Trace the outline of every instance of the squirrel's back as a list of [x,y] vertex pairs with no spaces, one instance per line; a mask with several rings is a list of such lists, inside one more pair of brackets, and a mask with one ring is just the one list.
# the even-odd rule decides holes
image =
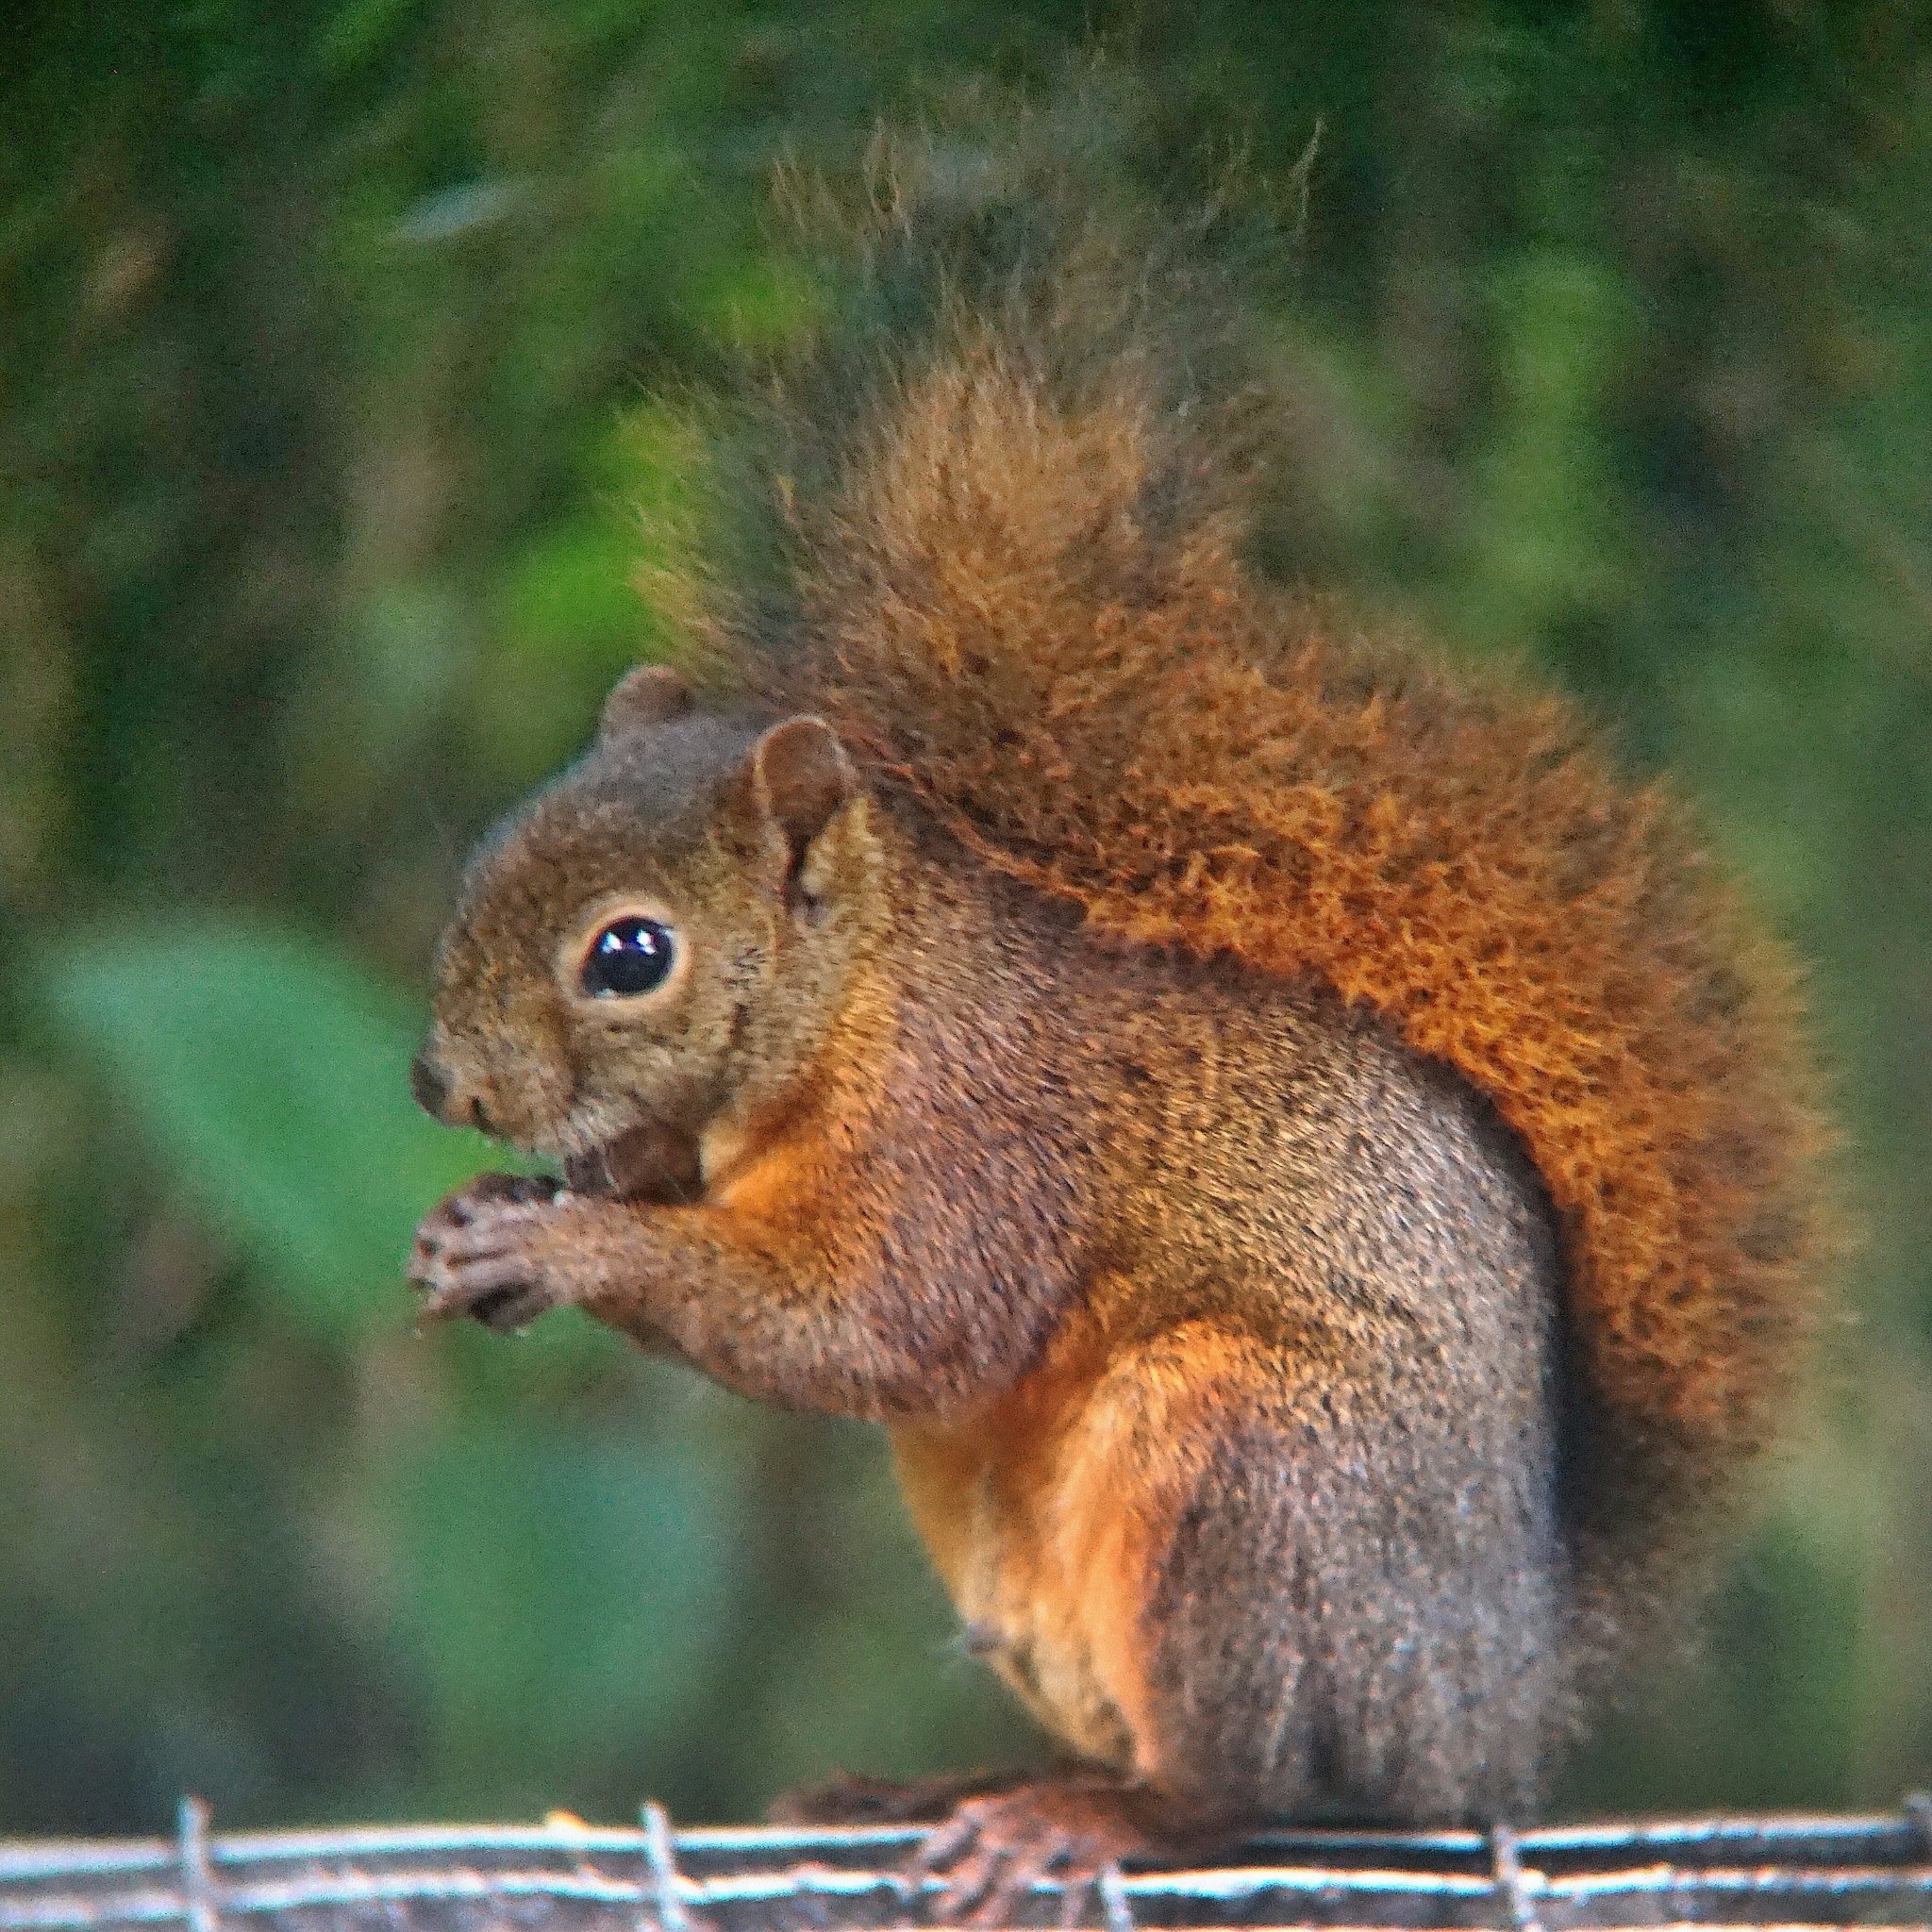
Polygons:
[[1021,131],[1004,158],[963,160],[941,142],[883,155],[870,205],[852,223],[859,326],[785,375],[751,475],[755,533],[742,575],[701,591],[700,656],[714,681],[827,718],[872,775],[988,866],[1080,908],[1097,934],[1237,958],[1273,976],[1312,972],[1482,1092],[1523,1142],[1548,1192],[1563,1240],[1573,1507],[1588,1568],[1653,1557],[1762,1449],[1798,1358],[1818,1265],[1817,1126],[1788,969],[1745,919],[1667,793],[1624,783],[1563,700],[1441,660],[1266,583],[1243,559],[1279,408],[1242,344],[1247,323],[1197,230],[1163,229],[1122,205],[1097,211],[1054,145]]

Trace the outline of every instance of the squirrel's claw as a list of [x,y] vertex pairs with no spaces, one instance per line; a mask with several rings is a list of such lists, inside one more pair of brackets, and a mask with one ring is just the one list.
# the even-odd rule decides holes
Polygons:
[[1124,1787],[1098,1777],[1027,1784],[1007,1792],[966,1800],[927,1840],[916,1861],[921,1875],[939,1875],[946,1887],[937,1907],[941,1923],[990,1927],[1015,1923],[1016,1907],[1040,1880],[1053,1878],[1061,1886],[1060,1924],[1073,1925],[1106,1870],[1126,1857],[1150,1850],[1153,1842]]
[[532,1251],[531,1238],[561,1184],[548,1177],[487,1174],[455,1191],[427,1215],[418,1228],[408,1276],[424,1293],[422,1315],[429,1321],[469,1316],[496,1330],[521,1329],[558,1300]]
[[552,1201],[565,1186],[560,1178],[551,1175],[534,1175],[491,1172],[476,1175],[448,1195],[425,1217],[422,1225],[425,1230],[442,1219],[457,1226],[467,1226],[478,1211],[495,1205],[530,1205]]

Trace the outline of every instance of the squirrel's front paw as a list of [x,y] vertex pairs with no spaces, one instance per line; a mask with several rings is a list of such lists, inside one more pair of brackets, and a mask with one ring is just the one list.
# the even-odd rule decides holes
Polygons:
[[458,1189],[426,1216],[418,1228],[408,1270],[409,1279],[424,1291],[423,1314],[431,1320],[468,1315],[496,1330],[523,1328],[542,1312],[569,1298],[546,1257],[562,1183],[550,1177],[485,1174]]

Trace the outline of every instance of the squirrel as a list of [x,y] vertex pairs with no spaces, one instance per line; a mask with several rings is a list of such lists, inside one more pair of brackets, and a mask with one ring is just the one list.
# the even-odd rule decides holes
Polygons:
[[[1272,584],[1250,553],[1283,420],[1231,277],[1192,225],[1108,200],[1024,143],[979,167],[911,142],[890,150],[845,229],[855,314],[762,388],[720,564],[687,587],[680,664],[636,669],[611,692],[592,748],[490,838],[473,859],[439,955],[434,1023],[413,1075],[424,1107],[558,1162],[561,1179],[484,1175],[425,1218],[410,1266],[428,1312],[512,1328],[567,1304],[758,1400],[882,1423],[908,1508],[969,1636],[1069,1755],[1063,1774],[912,1793],[899,1815],[946,1817],[924,1854],[962,1908],[998,1912],[1027,1881],[1279,1819],[1489,1823],[1524,1818],[1610,1663],[1679,1596],[1788,1403],[1819,1293],[1821,1127],[1791,971],[1748,921],[1666,791],[1628,784],[1566,702]],[[856,1782],[826,1804],[891,1803]]]

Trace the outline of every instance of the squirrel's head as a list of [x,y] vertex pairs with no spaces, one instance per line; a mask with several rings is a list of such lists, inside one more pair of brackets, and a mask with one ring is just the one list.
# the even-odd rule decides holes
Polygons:
[[440,946],[434,1024],[413,1073],[418,1101],[445,1124],[472,1125],[561,1162],[576,1186],[627,1192],[622,1150],[641,1141],[692,1149],[701,1131],[732,1107],[783,1099],[787,1083],[803,1074],[841,1007],[886,903],[886,858],[872,801],[832,728],[814,717],[794,717],[764,729],[696,711],[675,673],[651,667],[632,672],[611,694],[592,750],[489,837],[470,862],[456,914]]

